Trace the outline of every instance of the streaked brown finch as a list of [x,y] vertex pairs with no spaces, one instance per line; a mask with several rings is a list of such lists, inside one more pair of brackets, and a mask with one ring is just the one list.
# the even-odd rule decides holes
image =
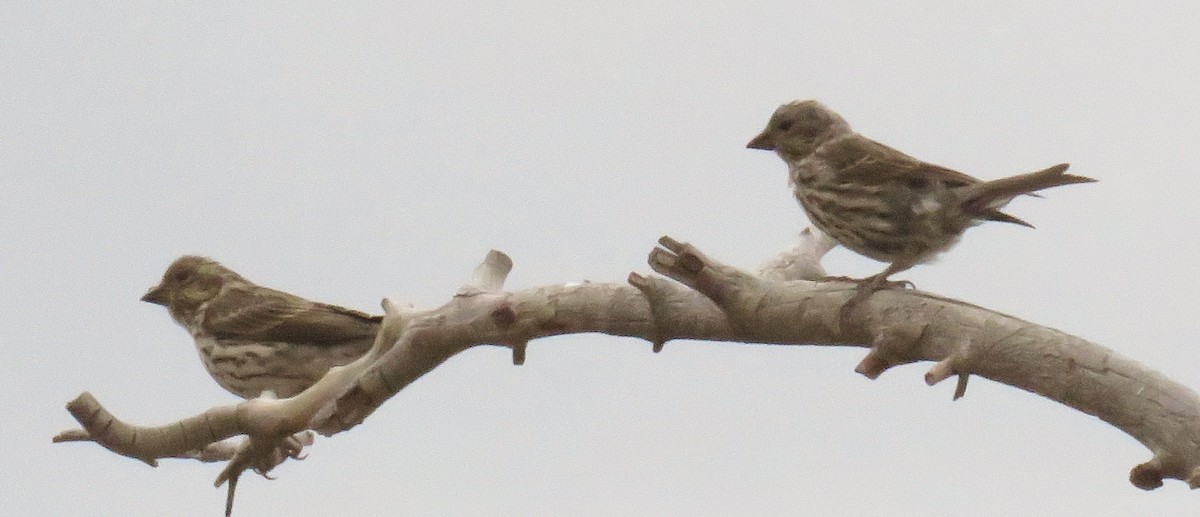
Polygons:
[[1069,164],[1061,164],[1039,171],[985,182],[963,173],[916,159],[854,132],[841,116],[814,100],[785,103],[775,111],[765,129],[748,143],[747,148],[773,150],[787,165],[794,194],[813,225],[845,247],[860,254],[889,264],[881,273],[859,280],[857,291],[846,307],[853,307],[878,289],[902,286],[906,282],[888,282],[889,276],[930,260],[955,245],[967,228],[985,221],[998,221],[1033,227],[1029,223],[1000,211],[1014,197],[1057,186],[1096,181],[1090,178],[1065,173]]
[[150,289],[140,300],[165,306],[174,320],[191,334],[206,370],[225,389],[243,398],[254,398],[268,391],[279,397],[291,397],[315,383],[332,367],[349,363],[369,350],[381,323],[381,317],[337,306],[310,301],[298,296],[257,285],[211,259],[191,255],[180,257],[169,266],[158,285]]

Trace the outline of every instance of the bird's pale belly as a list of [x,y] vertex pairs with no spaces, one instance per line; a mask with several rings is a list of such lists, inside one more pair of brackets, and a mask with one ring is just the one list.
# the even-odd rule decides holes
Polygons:
[[829,192],[809,188],[797,187],[795,194],[811,223],[827,235],[852,251],[882,262],[906,262],[914,264],[925,262],[953,246],[959,239],[964,228],[944,228],[944,223],[955,218],[947,218],[941,203],[913,203],[911,199],[893,203],[874,193],[856,193],[848,190]]
[[296,395],[320,379],[331,367],[347,364],[363,354],[370,346],[371,342],[354,342],[338,345],[329,346],[284,342],[264,342],[229,339],[218,340],[206,337],[195,340],[198,353],[207,371],[225,389],[244,398],[256,397],[269,390],[279,397],[288,397]]

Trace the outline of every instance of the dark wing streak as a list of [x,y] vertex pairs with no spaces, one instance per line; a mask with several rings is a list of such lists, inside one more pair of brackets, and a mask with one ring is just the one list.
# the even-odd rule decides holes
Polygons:
[[[939,180],[948,188],[963,186],[982,182],[978,178],[950,169],[916,159],[900,151],[859,135],[832,142],[822,149],[823,156],[830,158],[838,170],[838,178],[847,183],[854,182],[873,184],[878,184],[890,181]],[[1033,228],[1031,224],[997,209],[991,209],[982,214],[983,219],[1021,225]]]
[[819,152],[837,167],[839,179],[848,182],[879,183],[890,181],[933,180],[941,181],[948,187],[964,186],[982,181],[967,174],[916,159],[902,152],[859,135],[853,136],[836,140],[822,147]]
[[[853,134],[849,137],[841,138],[822,146],[817,152],[838,170],[838,179],[847,184],[859,184],[878,185],[891,181],[923,181],[936,180],[950,188],[976,184],[981,181],[973,176],[917,159],[859,134]],[[984,212],[983,220],[998,221],[1033,228],[1031,224],[995,209]]]
[[259,286],[238,286],[227,290],[212,300],[206,311],[204,327],[216,338],[296,342],[331,345],[374,337],[382,320],[382,316],[375,316],[333,305],[312,302],[291,294]]

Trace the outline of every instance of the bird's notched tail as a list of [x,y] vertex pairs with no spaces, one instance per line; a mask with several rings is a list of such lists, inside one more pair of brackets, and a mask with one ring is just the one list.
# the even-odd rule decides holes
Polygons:
[[1094,182],[1098,180],[1082,176],[1065,174],[1070,164],[1062,163],[1040,171],[1012,176],[995,180],[978,183],[962,187],[963,201],[963,209],[968,213],[982,214],[983,218],[996,221],[1007,222],[1032,227],[1029,223],[997,210],[1019,195],[1030,194],[1048,188],[1072,184]]

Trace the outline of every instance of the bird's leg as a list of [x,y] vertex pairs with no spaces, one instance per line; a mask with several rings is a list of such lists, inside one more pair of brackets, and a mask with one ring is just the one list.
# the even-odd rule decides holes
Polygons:
[[864,280],[842,275],[843,276],[826,276],[822,277],[817,281],[824,282],[849,282],[858,283]]
[[838,276],[825,276],[815,280],[821,282],[845,282],[858,284],[858,289],[868,291],[861,297],[866,298],[872,292],[885,289],[914,289],[915,285],[910,281],[904,280],[892,281],[886,280],[887,276],[910,268],[912,266],[899,267],[889,266],[888,270],[875,275],[863,278],[856,278],[844,275]]
[[843,322],[852,310],[866,300],[876,291],[886,289],[902,289],[916,287],[910,282],[905,280],[895,281],[886,280],[888,276],[911,268],[913,264],[902,262],[893,262],[883,271],[875,275],[858,280],[852,280],[858,283],[854,294],[841,309]]

